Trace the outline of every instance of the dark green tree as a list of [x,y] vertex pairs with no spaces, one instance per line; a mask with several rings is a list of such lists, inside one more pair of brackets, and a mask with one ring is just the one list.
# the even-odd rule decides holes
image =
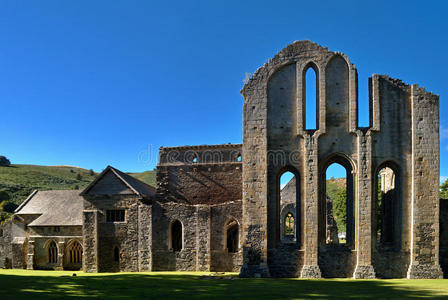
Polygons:
[[4,156],[0,156],[0,166],[9,166],[11,164],[9,160]]
[[76,177],[77,180],[82,180],[82,178],[81,174],[78,173]]
[[338,230],[340,230],[345,231],[346,221],[347,221],[346,204],[346,190],[344,189],[338,189],[334,195],[334,199],[332,199],[333,203],[333,214],[338,226]]
[[10,195],[4,190],[0,190],[0,202],[5,201],[11,200],[10,199]]
[[12,213],[17,209],[18,205],[12,202],[8,201],[3,201],[0,205],[1,206],[3,211],[5,212]]
[[90,169],[89,171],[89,175],[92,176],[96,175],[95,174],[93,170],[94,169]]
[[440,187],[440,198],[444,199],[448,199],[448,178],[444,183],[443,182],[441,186]]

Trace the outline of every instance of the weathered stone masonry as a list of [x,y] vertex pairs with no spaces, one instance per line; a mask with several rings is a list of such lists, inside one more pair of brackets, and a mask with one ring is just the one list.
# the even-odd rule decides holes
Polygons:
[[[373,278],[378,275],[382,277],[439,278],[442,274],[439,264],[439,202],[438,187],[439,165],[438,97],[415,85],[410,86],[387,76],[375,75],[370,79],[370,127],[357,128],[357,70],[344,54],[330,51],[314,43],[303,41],[290,44],[256,72],[243,88],[242,93],[245,99],[243,115],[243,195],[244,255],[241,275],[246,277],[269,276],[338,277]],[[347,199],[347,245],[326,244],[325,170],[334,161],[347,169],[351,186]],[[293,170],[300,182],[301,189],[296,198],[296,205],[303,208],[296,230],[303,237],[294,247],[279,240],[278,177],[284,169]],[[384,167],[392,168],[397,177],[394,240],[392,244],[382,245],[377,241],[376,200],[377,173]],[[312,130],[305,129],[305,73],[311,67],[317,74],[317,128]]]
[[[439,132],[438,97],[415,85],[409,85],[385,75],[374,75],[369,80],[370,125],[365,128],[358,127],[358,77],[356,68],[343,53],[334,52],[309,41],[300,41],[289,45],[256,71],[243,88],[243,144],[204,145],[160,148],[156,173],[157,187],[153,188],[121,171],[109,166],[83,191],[35,191],[17,210],[12,220],[0,225],[0,268],[52,269],[82,269],[86,272],[147,271],[239,271],[242,277],[271,277],[438,278],[448,275],[448,200],[439,200]],[[334,162],[346,168],[346,200],[347,222],[344,242],[339,242],[337,226],[332,215],[332,203],[326,192],[326,170]],[[316,102],[316,128],[306,128],[306,105],[311,100]],[[291,172],[295,177],[281,190],[280,178],[284,172]],[[306,74],[309,69],[316,73],[316,86],[307,86]],[[316,99],[306,99],[306,88],[316,89]],[[379,180],[387,180],[389,184],[379,189]],[[285,220],[292,217],[294,221],[287,226]]]

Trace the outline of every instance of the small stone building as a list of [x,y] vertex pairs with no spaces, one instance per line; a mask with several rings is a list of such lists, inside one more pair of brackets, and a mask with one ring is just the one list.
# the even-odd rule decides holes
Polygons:
[[34,191],[17,209],[12,219],[8,224],[12,232],[11,249],[11,256],[12,266],[16,268],[40,269],[69,270],[76,270],[82,267],[83,244],[82,219],[83,200],[79,190],[56,190],[52,191]]
[[[82,269],[87,272],[132,271],[239,271],[242,277],[271,277],[438,278],[448,274],[448,200],[439,200],[439,130],[438,97],[415,85],[409,85],[385,75],[374,75],[369,79],[370,97],[370,126],[358,128],[358,82],[356,68],[343,53],[334,52],[309,41],[299,41],[287,46],[256,72],[243,87],[243,144],[208,145],[160,148],[157,169],[157,188],[152,187],[109,165],[84,191],[36,191],[17,210],[12,219],[0,226],[0,267],[39,269]],[[345,200],[346,222],[342,242],[333,215],[333,205],[326,192],[326,170],[332,163],[338,163],[346,169],[346,191]],[[306,106],[315,105],[316,126],[310,129],[306,122]],[[282,189],[279,178],[286,172],[291,172],[295,177]],[[305,75],[310,71],[315,73],[316,85],[310,87]],[[307,99],[306,89],[316,89],[315,99]]]

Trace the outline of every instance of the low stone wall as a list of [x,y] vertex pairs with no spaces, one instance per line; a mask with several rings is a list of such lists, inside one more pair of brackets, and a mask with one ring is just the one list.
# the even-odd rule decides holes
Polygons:
[[399,251],[383,250],[373,250],[373,265],[377,278],[406,278],[407,273],[410,261],[410,251]]
[[356,251],[352,250],[345,245],[330,244],[326,245],[321,245],[319,248],[319,265],[323,278],[347,278],[352,277],[355,269],[356,263]]
[[277,248],[269,250],[268,255],[268,264],[269,268],[270,276],[275,277],[280,277],[295,278],[300,277],[300,273],[302,269],[303,265],[303,251],[299,250],[295,243],[280,243]]

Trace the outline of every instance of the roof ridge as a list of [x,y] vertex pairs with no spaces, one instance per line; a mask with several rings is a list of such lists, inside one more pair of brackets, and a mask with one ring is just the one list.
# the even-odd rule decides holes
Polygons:
[[34,191],[27,197],[23,203],[18,206],[14,212],[14,213],[18,213],[31,199],[38,191],[37,188],[36,190],[32,190]]
[[128,175],[115,168],[111,166],[110,167],[110,168],[117,177],[127,186],[135,193],[139,196],[141,197],[142,196],[129,182],[125,180],[121,174],[123,174]]

